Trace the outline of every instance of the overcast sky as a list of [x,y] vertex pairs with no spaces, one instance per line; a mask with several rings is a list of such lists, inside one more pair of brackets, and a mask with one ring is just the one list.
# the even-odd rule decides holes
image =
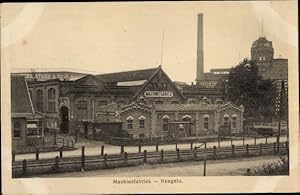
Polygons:
[[280,56],[289,59],[289,66],[297,66],[297,1],[257,2],[213,2],[197,2],[129,3],[80,3],[22,4],[7,4],[2,7],[1,27],[2,31],[2,65],[9,66],[13,69],[35,68],[74,69],[105,73],[156,67],[161,63],[161,57],[162,35],[164,30],[164,43],[162,61],[163,68],[172,79],[187,82],[194,82],[196,75],[197,18],[198,13],[204,13],[204,69],[206,73],[212,68],[229,68],[236,64],[245,57],[250,57],[250,48],[253,41],[263,34],[272,41],[276,57]]

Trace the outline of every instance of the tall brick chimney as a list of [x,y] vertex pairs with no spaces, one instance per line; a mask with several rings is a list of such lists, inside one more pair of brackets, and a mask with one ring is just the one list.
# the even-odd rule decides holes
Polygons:
[[197,72],[196,81],[203,80],[204,74],[204,63],[203,40],[203,15],[204,14],[200,13],[198,15],[198,23],[197,40]]

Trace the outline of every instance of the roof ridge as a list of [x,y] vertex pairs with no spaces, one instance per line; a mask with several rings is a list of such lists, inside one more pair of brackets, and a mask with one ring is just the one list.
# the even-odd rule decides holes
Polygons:
[[149,68],[143,69],[133,70],[123,71],[117,72],[107,73],[93,75],[96,76],[109,75],[113,74],[124,73],[135,72],[149,70],[154,70],[159,68],[157,67],[153,68]]

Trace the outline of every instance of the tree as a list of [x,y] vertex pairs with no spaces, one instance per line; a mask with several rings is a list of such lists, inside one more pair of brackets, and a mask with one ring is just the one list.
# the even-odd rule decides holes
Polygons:
[[238,105],[242,104],[245,108],[244,117],[263,118],[272,118],[273,110],[273,99],[275,96],[275,91],[271,80],[263,80],[261,76],[259,76],[258,68],[254,61],[251,61],[245,58],[240,64],[230,70],[228,84],[228,91],[227,96],[228,100]]

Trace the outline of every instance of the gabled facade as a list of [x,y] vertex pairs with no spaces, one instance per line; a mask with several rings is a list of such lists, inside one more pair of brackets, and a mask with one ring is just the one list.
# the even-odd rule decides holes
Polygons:
[[236,106],[229,102],[226,104],[219,105],[211,104],[169,104],[149,105],[139,102],[135,102],[127,106],[121,108],[116,111],[116,121],[123,121],[122,129],[127,131],[134,139],[153,138],[159,138],[163,139],[169,137],[176,138],[200,136],[215,135],[219,133],[219,128],[223,126],[230,127],[231,133],[236,134],[243,132],[243,114],[244,110],[243,106]]

